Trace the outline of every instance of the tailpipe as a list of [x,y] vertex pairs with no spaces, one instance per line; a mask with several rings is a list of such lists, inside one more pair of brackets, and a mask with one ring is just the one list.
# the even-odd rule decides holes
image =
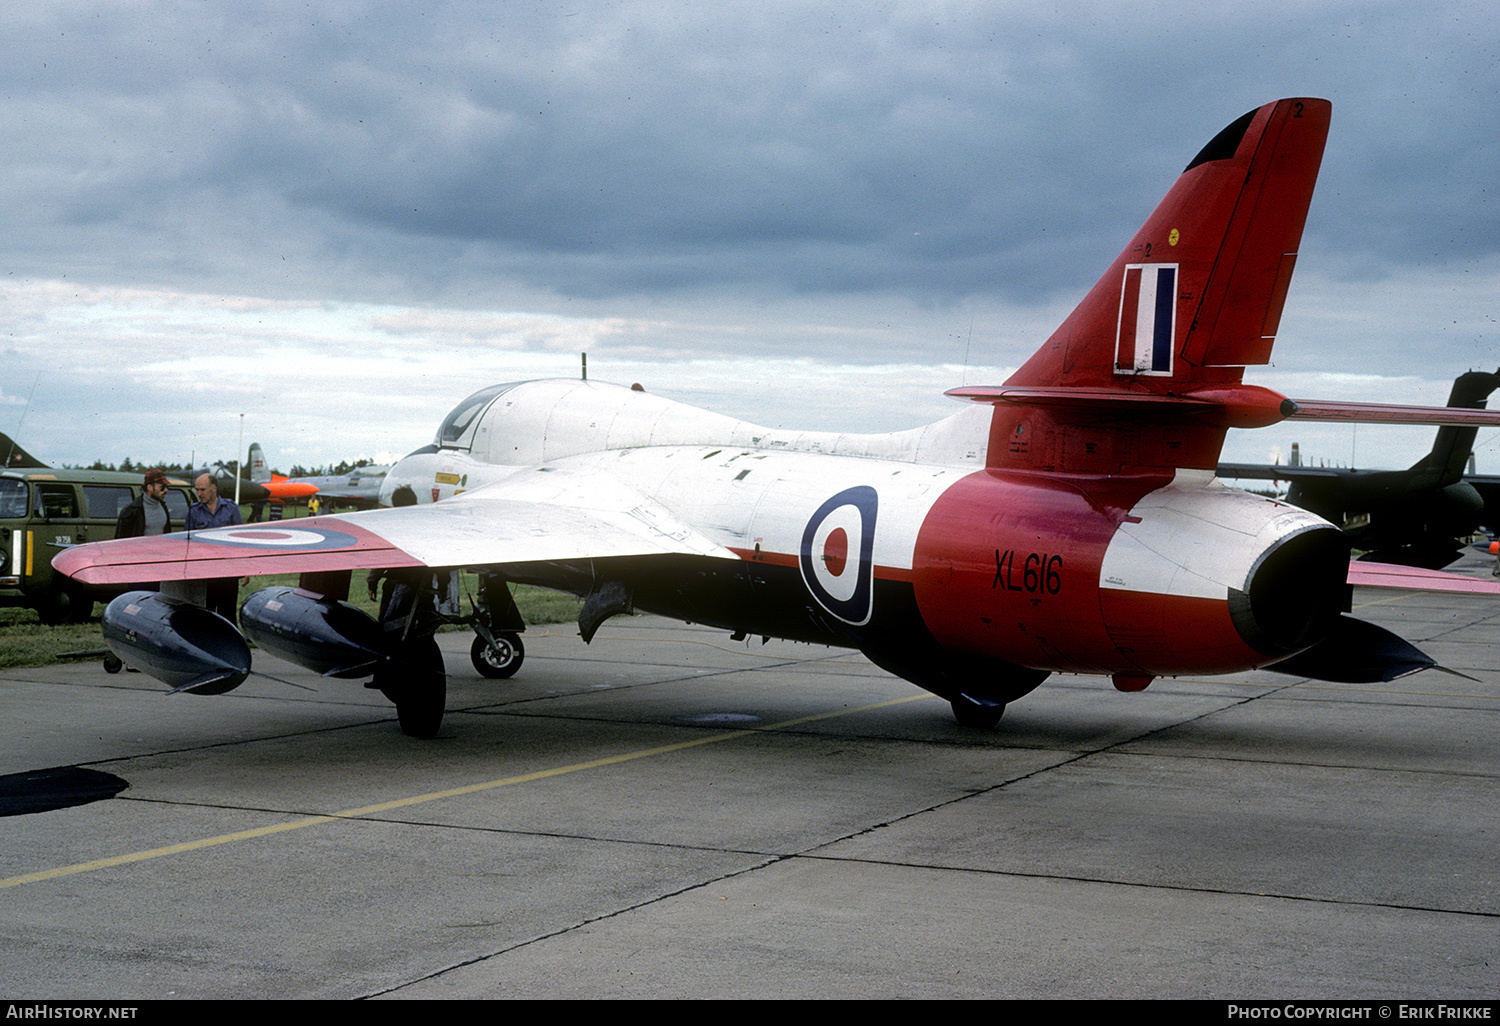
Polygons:
[[1229,590],[1229,615],[1240,637],[1254,649],[1271,657],[1288,657],[1312,647],[1336,630],[1341,610],[1346,608],[1349,549],[1346,537],[1336,528],[1324,522],[1284,537],[1261,554],[1249,574],[1245,588]]
[[185,691],[197,694],[221,694],[236,688],[250,674],[251,654],[245,639],[227,619],[202,607],[150,591],[130,591],[109,602],[101,623],[106,644],[120,660],[169,685],[174,692]]
[[246,635],[258,646],[278,656],[327,677],[353,678],[367,675],[389,660],[379,624],[372,617],[347,603],[288,586],[265,588],[251,595],[242,606],[239,619]]

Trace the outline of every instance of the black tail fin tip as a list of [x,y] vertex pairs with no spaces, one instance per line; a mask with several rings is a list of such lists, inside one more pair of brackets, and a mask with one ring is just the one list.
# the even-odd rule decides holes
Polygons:
[[1203,147],[1191,162],[1184,168],[1183,174],[1204,163],[1233,158],[1251,123],[1259,109],[1248,112],[1228,125]]

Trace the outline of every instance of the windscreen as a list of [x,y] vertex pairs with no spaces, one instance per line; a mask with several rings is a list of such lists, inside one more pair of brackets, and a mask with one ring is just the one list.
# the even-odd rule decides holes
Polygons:
[[467,448],[471,447],[473,429],[483,411],[500,395],[512,388],[520,382],[512,382],[488,387],[473,394],[461,402],[444,420],[437,435],[436,444],[443,448]]

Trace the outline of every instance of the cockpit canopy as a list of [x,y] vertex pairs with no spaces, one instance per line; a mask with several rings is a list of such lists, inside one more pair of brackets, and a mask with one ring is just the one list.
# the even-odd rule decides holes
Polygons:
[[474,431],[483,413],[497,397],[515,387],[522,382],[511,382],[490,386],[473,393],[454,408],[443,421],[435,439],[436,446],[442,449],[468,449],[472,448]]

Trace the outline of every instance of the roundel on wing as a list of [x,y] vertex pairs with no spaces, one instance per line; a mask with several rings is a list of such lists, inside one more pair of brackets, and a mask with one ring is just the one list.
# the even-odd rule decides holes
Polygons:
[[876,489],[868,486],[856,486],[836,494],[823,503],[808,521],[802,537],[799,564],[805,585],[823,608],[845,622],[855,625],[867,624],[871,616],[873,596],[873,571],[872,556],[878,501]]
[[254,525],[244,525],[195,531],[190,535],[193,543],[209,543],[255,549],[288,551],[329,550],[343,549],[355,546],[359,540],[350,534],[326,528],[289,528]]

